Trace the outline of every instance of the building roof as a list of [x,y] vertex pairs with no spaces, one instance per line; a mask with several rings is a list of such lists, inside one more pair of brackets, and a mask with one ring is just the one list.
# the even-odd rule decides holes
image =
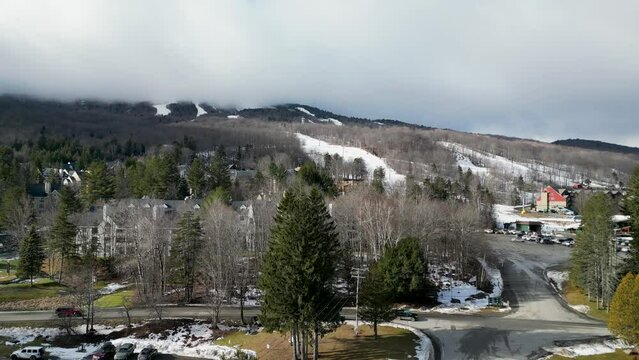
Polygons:
[[[565,197],[556,190],[551,186],[547,186],[546,188],[542,190],[542,193],[548,193],[548,201],[551,202],[562,202],[566,200]],[[541,201],[541,193],[538,197],[537,195],[537,201]]]

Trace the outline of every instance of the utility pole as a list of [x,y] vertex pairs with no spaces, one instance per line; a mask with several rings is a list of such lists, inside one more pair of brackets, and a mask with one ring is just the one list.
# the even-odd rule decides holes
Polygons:
[[351,272],[351,276],[356,279],[356,296],[355,313],[356,311],[355,318],[356,316],[355,322],[355,326],[354,331],[356,336],[358,335],[359,325],[358,305],[359,295],[360,279],[364,277],[362,276],[361,275],[362,269],[358,267],[359,268],[353,268]]

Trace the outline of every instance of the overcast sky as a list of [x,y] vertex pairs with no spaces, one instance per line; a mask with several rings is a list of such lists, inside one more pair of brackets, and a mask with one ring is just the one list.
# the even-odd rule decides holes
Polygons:
[[287,102],[305,103],[343,114],[375,118],[391,118],[432,126],[550,140],[573,137],[588,138],[639,146],[639,1],[536,0],[522,1],[329,0],[129,1],[3,1],[0,5],[0,93],[16,93],[67,99],[96,97],[101,99],[146,100],[159,103],[180,100],[206,101],[214,104],[252,107]]

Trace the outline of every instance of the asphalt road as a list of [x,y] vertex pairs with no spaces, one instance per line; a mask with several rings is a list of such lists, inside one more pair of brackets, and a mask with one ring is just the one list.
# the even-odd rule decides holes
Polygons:
[[552,346],[554,341],[582,339],[610,334],[602,322],[593,320],[572,311],[562,304],[546,281],[544,275],[545,269],[551,266],[566,265],[571,249],[560,245],[544,245],[528,242],[512,242],[510,236],[493,235],[489,237],[488,242],[499,262],[504,282],[504,299],[510,302],[513,311],[506,315],[429,315],[426,321],[415,321],[414,326],[424,330],[438,339],[442,349],[444,359],[530,359],[544,347]]
[[[419,313],[418,321],[406,323],[423,330],[436,338],[441,347],[443,359],[529,359],[543,347],[553,345],[553,341],[579,339],[610,334],[604,324],[575,313],[562,304],[545,280],[544,272],[549,266],[566,265],[571,250],[561,245],[544,245],[527,242],[512,242],[510,236],[492,235],[487,242],[497,257],[504,281],[504,299],[510,303],[513,312],[506,314],[480,314],[470,315],[427,313]],[[0,312],[0,323],[52,320],[57,318],[51,311]],[[169,306],[162,309],[162,317],[211,318],[212,312],[208,307],[192,306],[185,307]],[[99,309],[96,314],[96,319],[114,319],[127,317],[122,309]],[[149,318],[156,317],[153,309],[140,308],[129,311],[133,318]],[[239,309],[235,307],[223,307],[220,313],[222,318],[239,319]],[[257,315],[260,308],[246,308],[245,318]],[[345,308],[342,313],[348,319],[354,319],[354,308]]]

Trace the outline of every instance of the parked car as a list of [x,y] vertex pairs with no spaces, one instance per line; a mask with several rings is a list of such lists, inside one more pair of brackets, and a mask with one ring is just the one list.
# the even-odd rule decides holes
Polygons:
[[396,317],[400,319],[401,320],[416,321],[417,319],[417,315],[408,310],[404,309],[400,309],[395,311]]
[[28,346],[21,349],[17,350],[12,353],[10,357],[12,360],[23,359],[28,359],[32,360],[39,359],[44,359],[45,355],[44,348],[40,346]]
[[488,234],[492,234],[495,232],[491,229],[484,229],[484,233]]
[[110,342],[106,342],[94,353],[92,359],[95,360],[101,360],[112,359],[116,353],[116,347]]
[[506,232],[511,235],[515,235],[517,234],[517,230],[515,229],[511,229]]
[[118,347],[114,356],[114,360],[126,360],[130,358],[133,354],[134,348],[135,350],[135,345],[131,343],[126,343],[122,344]]
[[72,307],[60,307],[56,308],[55,312],[58,317],[82,317],[82,310],[78,308]]
[[144,348],[143,348],[139,354],[137,359],[140,360],[151,360],[156,358],[158,354],[158,350],[154,348],[149,346]]

